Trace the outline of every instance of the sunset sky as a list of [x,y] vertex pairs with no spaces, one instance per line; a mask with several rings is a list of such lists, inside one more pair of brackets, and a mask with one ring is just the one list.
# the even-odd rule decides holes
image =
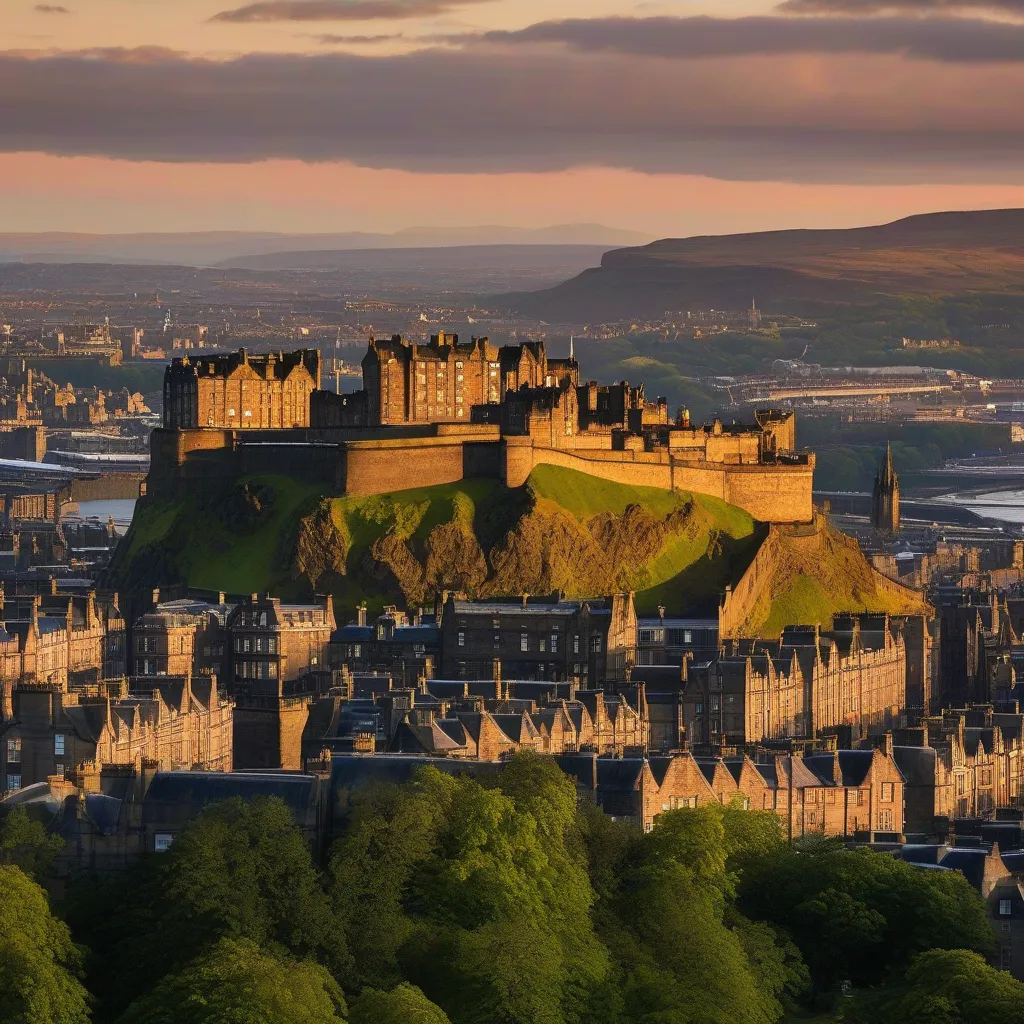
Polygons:
[[64,0],[60,3],[1,0],[0,22],[0,231],[131,231],[233,229],[297,231],[391,231],[415,225],[602,223],[660,236],[798,226],[840,226],[889,220],[912,212],[1024,205],[1024,0],[790,0],[773,3],[736,0]]

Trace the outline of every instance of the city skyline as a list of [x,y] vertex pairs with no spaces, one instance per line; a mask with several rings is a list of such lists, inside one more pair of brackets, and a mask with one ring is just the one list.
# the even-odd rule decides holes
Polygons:
[[680,0],[636,4],[613,0],[279,0],[246,4],[231,0],[68,0],[63,5],[16,1],[0,14],[6,49],[0,52],[0,218],[8,231],[157,231],[161,230],[394,231],[416,225],[540,227],[557,223],[596,222],[657,236],[876,223],[927,210],[1024,207],[1024,175],[1019,170],[1024,67],[1024,9],[1018,1],[949,3],[944,0],[790,0],[783,2]]

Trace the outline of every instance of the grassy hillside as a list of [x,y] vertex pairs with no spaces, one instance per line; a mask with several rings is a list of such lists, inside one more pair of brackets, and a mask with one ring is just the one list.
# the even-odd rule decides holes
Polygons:
[[[660,240],[649,245],[606,252],[601,265],[551,289],[499,297],[493,301],[526,314],[565,320],[613,320],[662,316],[665,309],[747,309],[753,296],[767,315],[783,313],[812,317],[824,326],[834,320],[858,324],[858,337],[849,358],[862,363],[862,347],[874,328],[898,339],[900,330],[912,337],[958,337],[968,347],[1002,346],[1004,328],[1013,329],[1024,292],[1024,252],[1019,241],[1024,225],[1024,210],[935,214],[912,217],[886,225],[846,230],[786,231]],[[824,347],[842,346],[842,333],[827,327]],[[965,355],[984,364],[984,353],[945,354],[949,360]],[[802,335],[795,346],[797,357],[807,339]],[[949,298],[955,300],[949,311],[941,307]],[[936,325],[937,314],[949,323]]]
[[[341,616],[364,600],[372,611],[392,602],[407,607],[430,605],[440,589],[457,589],[477,598],[563,591],[572,598],[632,590],[640,613],[654,613],[660,604],[676,614],[714,614],[726,586],[736,584],[762,543],[767,530],[741,510],[707,496],[616,484],[566,469],[545,466],[535,469],[524,487],[510,490],[495,480],[478,479],[369,497],[338,497],[279,475],[250,476],[214,498],[194,496],[174,506],[143,500],[113,568],[114,584],[137,595],[171,582],[232,593],[271,592],[286,598],[302,598],[314,592],[332,592]],[[828,600],[799,603],[811,583],[780,590],[777,603],[759,613],[765,621],[803,621],[818,604],[828,611],[857,609],[866,603],[834,586],[833,573],[820,569]],[[841,580],[857,576],[846,567],[838,573]]]

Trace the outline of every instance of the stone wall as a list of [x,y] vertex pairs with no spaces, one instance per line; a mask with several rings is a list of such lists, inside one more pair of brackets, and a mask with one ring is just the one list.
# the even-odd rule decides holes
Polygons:
[[154,430],[151,442],[152,467],[146,493],[157,498],[177,498],[184,489],[213,485],[243,473],[284,472],[305,480],[321,480],[335,487],[336,493],[362,496],[459,481],[472,475],[499,478],[510,487],[521,487],[538,464],[559,466],[626,485],[706,494],[741,508],[760,521],[781,523],[810,522],[814,457],[804,462],[763,464],[701,463],[678,457],[665,450],[547,447],[531,437],[501,436],[500,427],[492,424],[438,424],[385,428],[333,428],[243,432],[217,429]]

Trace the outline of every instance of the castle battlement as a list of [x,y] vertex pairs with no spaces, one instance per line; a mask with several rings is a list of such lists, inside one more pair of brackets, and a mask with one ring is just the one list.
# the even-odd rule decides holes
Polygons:
[[[492,362],[504,376],[496,390],[499,400],[481,384],[480,400],[468,405],[468,390],[451,405],[463,415],[429,421],[368,416],[369,411],[398,410],[398,391],[386,402],[367,391],[343,396],[308,388],[306,419],[289,404],[293,426],[261,414],[260,423],[200,425],[194,417],[171,416],[151,437],[152,464],[146,494],[168,500],[197,488],[216,487],[241,475],[271,471],[322,482],[338,495],[371,495],[480,477],[499,479],[509,487],[522,486],[536,466],[554,465],[625,484],[707,494],[748,511],[755,519],[772,523],[810,522],[814,455],[796,450],[794,413],[759,411],[753,424],[692,425],[685,410],[670,423],[665,399],[648,403],[642,386],[579,384],[575,360],[548,360],[542,343],[496,348],[482,338],[462,346],[455,335],[440,335],[428,346],[416,346],[397,338],[385,343],[371,342],[364,364],[364,380],[372,385],[381,367],[403,364],[414,389],[423,359],[466,379],[471,356],[489,373]],[[305,390],[311,361],[298,354],[273,358],[267,374],[252,369],[255,357],[227,359],[219,376],[217,357],[203,359],[203,375],[179,361],[168,370],[169,377],[218,382],[247,382],[247,395],[258,379],[280,385],[295,376]]]

